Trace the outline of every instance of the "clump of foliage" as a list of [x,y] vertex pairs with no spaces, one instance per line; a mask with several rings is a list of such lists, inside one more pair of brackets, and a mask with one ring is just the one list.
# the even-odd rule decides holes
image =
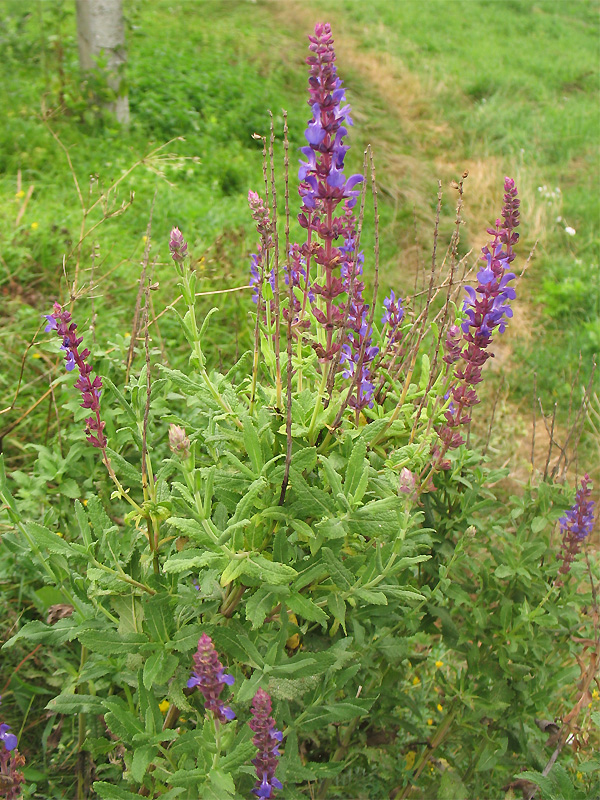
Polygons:
[[[57,302],[46,323],[69,372],[76,371],[88,448],[107,474],[83,497],[72,487],[73,508],[56,529],[57,512],[36,520],[32,500],[0,471],[0,495],[7,524],[4,570],[20,565],[37,587],[46,622],[29,610],[5,648],[28,642],[60,656],[60,686],[47,677],[49,719],[42,741],[68,739],[76,746],[76,796],[123,800],[141,796],[170,798],[285,797],[461,797],[497,794],[501,788],[550,791],[555,778],[574,798],[593,788],[598,761],[585,756],[599,718],[593,710],[595,670],[600,653],[596,585],[598,566],[579,552],[594,524],[587,477],[574,499],[560,486],[544,482],[505,503],[491,488],[505,473],[489,470],[481,456],[465,446],[465,432],[473,413],[489,414],[477,395],[486,362],[512,314],[520,206],[514,180],[505,179],[502,213],[489,230],[475,284],[463,290],[456,277],[458,223],[446,282],[436,288],[433,269],[424,307],[418,312],[393,292],[378,304],[378,235],[372,261],[360,248],[369,166],[375,222],[378,218],[373,159],[366,153],[364,173],[346,177],[344,166],[351,115],[337,71],[330,26],[319,23],[309,41],[309,120],[299,173],[301,242],[290,242],[287,128],[284,132],[284,230],[282,234],[274,172],[274,131],[264,142],[265,196],[250,191],[249,204],[260,239],[250,267],[255,302],[253,345],[227,372],[211,369],[207,361],[211,312],[201,323],[196,316],[197,276],[183,232],[173,228],[169,244],[184,308],[177,315],[190,350],[187,369],[173,369],[152,356],[149,320],[151,278],[145,282],[141,329],[146,363],[124,386],[99,372],[69,309]],[[375,273],[373,298],[365,298],[365,270]],[[560,517],[562,548],[549,535]],[[19,698],[18,671],[6,687]]]

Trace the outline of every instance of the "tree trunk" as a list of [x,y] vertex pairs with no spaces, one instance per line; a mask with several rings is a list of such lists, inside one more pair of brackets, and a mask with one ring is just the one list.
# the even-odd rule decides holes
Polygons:
[[106,62],[106,77],[108,85],[116,94],[116,100],[108,105],[110,110],[114,112],[119,122],[127,125],[129,121],[129,106],[127,94],[121,92],[122,75],[121,68],[126,62],[125,37],[122,7],[122,0],[76,0],[77,26],[80,67],[83,73],[88,72],[97,65],[98,56],[102,53]]

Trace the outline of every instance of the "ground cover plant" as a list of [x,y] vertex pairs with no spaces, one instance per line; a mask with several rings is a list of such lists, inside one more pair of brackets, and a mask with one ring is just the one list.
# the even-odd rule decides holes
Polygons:
[[[299,176],[301,206],[296,225],[290,224],[290,146],[283,134],[284,180],[275,180],[276,127],[263,141],[265,179],[247,196],[258,239],[249,274],[256,305],[246,353],[220,367],[212,352],[219,312],[198,315],[195,297],[201,275],[185,226],[171,230],[169,250],[181,297],[170,312],[188,345],[174,366],[154,340],[151,322],[154,279],[149,253],[154,229],[149,224],[138,305],[141,369],[133,368],[125,346],[98,356],[92,337],[104,322],[100,313],[92,332],[80,325],[76,297],[46,309],[46,351],[67,368],[60,384],[76,422],[63,426],[62,452],[42,447],[34,473],[2,476],[4,575],[21,574],[19,612],[4,653],[24,652],[7,676],[2,730],[4,787],[39,796],[172,797],[277,796],[488,796],[499,792],[584,797],[597,791],[592,745],[597,737],[597,564],[594,553],[582,553],[594,524],[588,477],[577,481],[577,495],[546,479],[507,501],[498,499],[493,486],[504,475],[464,446],[471,415],[494,416],[481,395],[488,363],[517,304],[515,275],[520,219],[518,188],[510,178],[498,186],[497,210],[474,273],[459,275],[460,229],[465,176],[456,178],[457,221],[444,273],[434,259],[422,306],[405,300],[405,286],[379,297],[378,193],[369,150],[361,174],[345,168],[350,110],[337,74],[329,26],[318,26],[311,41],[308,125]],[[18,720],[47,704],[48,719],[24,735]],[[41,652],[47,660],[24,680],[25,664]],[[363,233],[372,219],[374,249],[363,246]]]

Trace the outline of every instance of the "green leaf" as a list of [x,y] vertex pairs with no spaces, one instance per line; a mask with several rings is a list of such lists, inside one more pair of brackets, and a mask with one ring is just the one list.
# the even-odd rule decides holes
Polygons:
[[95,495],[89,497],[87,508],[88,515],[97,539],[103,539],[106,534],[111,530],[116,529],[115,524],[110,520],[105,511],[99,498]]
[[366,450],[366,446],[365,442],[358,439],[354,444],[351,455],[348,461],[344,483],[344,492],[347,498],[353,498],[361,480],[363,473],[368,471],[368,464],[365,464]]
[[304,619],[322,624],[326,624],[327,620],[327,616],[323,610],[307,597],[297,593],[292,593],[286,600],[287,607],[296,614]]
[[346,612],[346,604],[339,594],[330,594],[327,600],[327,604],[336,622],[336,624],[332,630],[336,630],[340,624],[346,634],[345,618]]
[[531,529],[532,533],[536,534],[542,531],[548,524],[548,519],[544,517],[538,516],[534,517],[531,523]]
[[264,583],[276,586],[289,584],[297,575],[297,571],[290,566],[276,562],[269,561],[263,555],[253,555],[239,562],[241,564],[243,573],[259,580]]
[[112,380],[103,374],[102,379],[103,383],[118,400],[121,407],[125,412],[125,416],[128,422],[132,424],[132,426],[137,426],[137,419],[134,410],[121,391],[112,381]]
[[116,474],[122,481],[127,483],[131,486],[141,487],[141,472],[130,463],[121,455],[112,449],[107,447],[106,449],[110,459],[111,464]]
[[338,555],[337,557],[329,547],[323,547],[322,551],[324,558],[324,562],[328,569],[330,577],[336,586],[341,589],[350,589],[354,581],[354,577],[350,571],[342,564]]
[[353,594],[359,597],[360,599],[369,604],[380,605],[387,605],[387,597],[382,591],[374,591],[360,588],[354,590]]
[[124,701],[116,697],[112,697],[103,699],[103,705],[107,710],[104,715],[106,724],[111,731],[124,742],[132,744],[135,737],[139,734],[144,732],[144,725],[138,717],[133,715],[129,708]]
[[58,554],[69,558],[79,555],[73,549],[69,543],[65,542],[63,538],[54,533],[47,528],[33,521],[28,521],[26,525],[28,532],[37,545],[39,547],[52,553]]
[[236,746],[226,755],[219,760],[219,765],[222,770],[230,773],[238,770],[238,768],[249,762],[256,755],[256,746],[250,741],[243,741]]
[[166,560],[163,566],[164,573],[180,573],[189,570],[198,570],[203,567],[208,566],[216,567],[219,569],[224,569],[227,563],[227,557],[219,553],[209,552],[191,548],[178,553],[174,553],[171,557]]
[[209,632],[215,643],[217,650],[221,649],[231,657],[240,661],[251,665],[256,669],[261,669],[265,662],[256,647],[249,638],[249,637],[242,633],[236,633],[231,628],[227,628],[220,626],[212,628]]
[[256,430],[250,417],[245,417],[243,421],[243,440],[246,451],[251,463],[255,475],[259,475],[264,465],[264,460],[260,441]]
[[89,548],[92,544],[92,540],[89,521],[84,507],[80,501],[76,500],[74,505],[75,509],[75,514],[78,525],[84,545]]
[[279,678],[298,679],[316,676],[323,674],[328,670],[335,665],[337,659],[335,654],[331,652],[307,653],[299,652],[291,658],[286,657],[284,663],[275,665],[272,669],[271,674],[272,678]]
[[[143,671],[143,682],[146,689],[150,689],[153,686],[156,679],[163,669],[166,653],[162,649],[150,655],[145,661]],[[161,680],[161,684],[166,682]]]
[[341,701],[334,704],[336,705],[325,705],[310,709],[305,712],[297,722],[301,730],[313,730],[321,728],[330,723],[339,722],[345,722],[368,715],[373,700],[354,700],[352,701]]
[[246,602],[245,607],[245,611],[246,619],[252,623],[252,629],[255,630],[262,625],[267,615],[273,608],[277,604],[278,600],[269,587],[259,587],[249,598]]
[[[208,547],[214,548],[219,532],[207,531],[205,527],[199,522],[193,519],[174,517],[170,517],[167,523],[181,532],[195,543]],[[209,527],[214,527],[210,522]]]
[[[519,779],[525,779],[537,784],[544,794],[546,800],[559,800],[559,798],[556,792],[556,787],[554,781],[538,772],[534,771],[526,771],[518,773]],[[564,800],[564,798],[560,798],[560,800]]]
[[459,775],[454,770],[447,768],[442,774],[438,796],[438,800],[469,800],[470,795],[461,780]]
[[257,499],[263,498],[268,484],[265,478],[261,476],[256,480],[245,490],[243,495],[237,504],[231,522],[234,523],[246,517],[251,517],[255,507]]
[[59,695],[48,703],[46,707],[49,711],[60,714],[71,715],[82,713],[100,714],[103,710],[102,699],[94,695],[66,693]]
[[335,470],[329,458],[321,456],[320,460],[323,466],[326,478],[331,489],[332,494],[337,497],[338,495],[343,493],[341,477]]
[[151,638],[155,642],[160,642],[164,644],[168,642],[171,634],[174,630],[175,626],[173,611],[174,601],[170,595],[165,594],[157,594],[148,598],[144,598],[143,604],[145,621],[146,626]]
[[135,781],[141,783],[143,780],[148,768],[158,751],[158,747],[151,745],[142,745],[135,748],[130,770],[131,774]]
[[309,485],[301,473],[293,467],[290,470],[290,489],[292,490],[294,499],[293,506],[294,510],[299,518],[317,518],[328,517],[333,515],[335,511],[335,505],[332,497],[317,486]]
[[140,647],[148,642],[148,637],[142,633],[137,634],[133,633],[122,635],[114,630],[104,630],[102,631],[88,631],[81,634],[78,638],[82,645],[94,652],[104,655],[119,655],[129,653],[135,653],[140,651]]
[[403,530],[401,526],[399,514],[401,507],[401,502],[397,495],[370,502],[354,511],[348,523],[350,531],[360,535],[372,537],[384,537],[388,539],[395,539]]
[[441,622],[442,632],[442,636],[445,642],[451,647],[457,646],[460,637],[460,633],[457,627],[453,621],[450,614],[447,609],[430,605],[428,605],[429,612],[434,616],[439,618]]
[[210,782],[218,793],[220,797],[232,797],[235,793],[235,785],[232,776],[226,772],[220,769],[211,769],[209,775]]
[[[499,758],[506,752],[508,740],[505,736],[497,741],[488,741],[485,746],[478,759],[475,770],[479,772],[492,770]],[[520,777],[525,774],[520,772]]]
[[104,781],[95,781],[93,784],[93,788],[102,800],[139,800],[139,794],[134,793]]
[[507,565],[501,565],[495,570],[494,574],[498,579],[502,579],[513,576],[515,571],[512,567]]

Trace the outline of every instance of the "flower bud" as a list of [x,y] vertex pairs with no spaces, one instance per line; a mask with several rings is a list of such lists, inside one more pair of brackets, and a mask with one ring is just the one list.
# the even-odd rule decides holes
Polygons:
[[410,495],[414,492],[416,484],[416,477],[408,468],[404,467],[400,472],[399,481],[399,492],[403,494]]
[[181,264],[188,255],[187,248],[187,244],[180,230],[176,227],[174,227],[171,232],[169,246],[170,252],[173,259],[177,264]]
[[169,445],[172,452],[180,454],[183,458],[187,458],[189,456],[190,446],[190,441],[187,436],[184,428],[175,424],[171,424],[169,427]]

